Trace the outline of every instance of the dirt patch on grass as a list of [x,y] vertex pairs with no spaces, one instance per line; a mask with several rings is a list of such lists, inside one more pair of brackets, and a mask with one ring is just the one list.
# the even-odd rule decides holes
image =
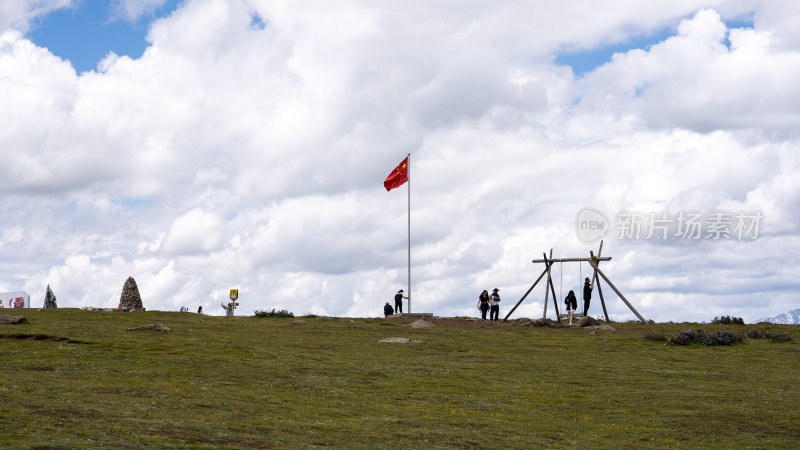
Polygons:
[[765,429],[767,428],[752,426],[743,425],[738,427],[738,430],[742,432],[751,433],[762,433],[767,430]]
[[55,368],[51,367],[41,366],[30,366],[28,367],[24,367],[23,370],[34,371],[42,372],[49,371],[55,371]]
[[34,334],[28,334],[14,333],[16,334],[0,335],[0,339],[30,340],[36,340],[48,342],[56,342],[69,341],[69,338],[63,337],[40,334],[32,335]]

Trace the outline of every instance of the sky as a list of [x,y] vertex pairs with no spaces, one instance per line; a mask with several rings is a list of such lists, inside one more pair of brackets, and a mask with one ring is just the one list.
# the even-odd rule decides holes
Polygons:
[[[545,267],[533,261],[552,249],[554,258],[587,257],[603,243],[601,269],[643,317],[657,321],[707,321],[726,314],[752,321],[799,308],[800,206],[800,4],[787,0],[685,0],[655,3],[629,0],[407,2],[226,0],[5,0],[0,7],[0,203],[0,292],[26,290],[37,307],[50,284],[61,307],[116,307],[126,278],[135,277],[146,309],[176,311],[182,306],[220,315],[231,288],[239,291],[237,315],[275,308],[302,314],[375,318],[400,288],[408,291],[408,214],[411,210],[411,310],[443,316],[476,316],[480,291],[500,288],[502,317],[519,301]],[[562,263],[551,268],[560,309],[569,289],[581,294],[582,278],[592,274],[589,264]],[[510,317],[542,317],[546,290],[540,282]],[[411,182],[387,193],[382,180],[410,153]],[[606,284],[601,284],[611,320],[630,320],[636,317]],[[595,291],[590,314],[604,314]]]

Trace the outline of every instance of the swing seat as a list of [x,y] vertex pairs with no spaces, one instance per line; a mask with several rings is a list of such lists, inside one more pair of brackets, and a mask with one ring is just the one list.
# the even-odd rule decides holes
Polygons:
[[[583,313],[582,313],[573,313],[573,319],[579,319],[585,316],[584,315]],[[567,314],[560,314],[558,315],[559,319],[569,319],[569,315]]]

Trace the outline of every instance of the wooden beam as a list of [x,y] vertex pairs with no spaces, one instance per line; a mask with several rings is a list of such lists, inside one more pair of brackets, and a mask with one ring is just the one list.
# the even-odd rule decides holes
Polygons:
[[505,322],[510,316],[514,311],[524,300],[533,289],[544,276],[548,272],[549,264],[542,273],[528,290],[517,303],[508,313],[505,317],[503,321]]
[[608,278],[599,268],[595,268],[596,273],[600,275],[609,285],[615,292],[639,319],[641,322],[646,324],[647,322],[635,309],[627,300],[624,296],[615,286]]
[[[570,262],[590,262],[593,260],[590,258],[561,258],[559,259],[548,259],[551,263]],[[544,263],[547,261],[544,259],[536,259],[531,261],[534,263]],[[609,257],[602,257],[597,259],[600,261],[609,261],[613,258]]]

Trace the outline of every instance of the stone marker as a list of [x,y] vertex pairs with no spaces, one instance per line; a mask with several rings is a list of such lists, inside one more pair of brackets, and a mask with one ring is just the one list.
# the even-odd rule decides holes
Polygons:
[[170,331],[170,328],[166,327],[161,324],[157,323],[155,324],[154,324],[143,326],[128,328],[128,331],[143,330],[150,329],[158,331]]
[[124,285],[121,294],[119,306],[120,309],[131,311],[144,311],[144,309],[137,284],[133,278],[129,276]]
[[24,316],[0,316],[0,323],[17,324],[19,324],[27,320]]

